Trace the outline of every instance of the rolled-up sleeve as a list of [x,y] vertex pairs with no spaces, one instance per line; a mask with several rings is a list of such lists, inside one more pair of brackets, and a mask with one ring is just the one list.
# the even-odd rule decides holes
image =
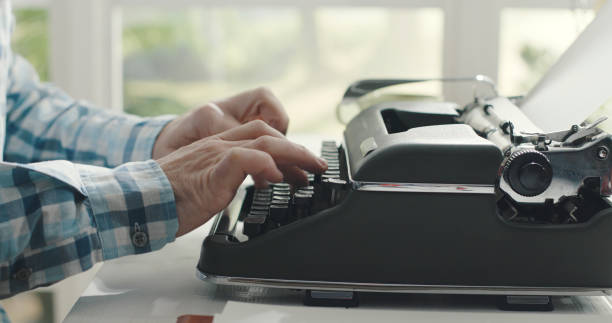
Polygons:
[[162,248],[167,243],[174,240],[178,227],[174,197],[171,186],[158,164],[153,159],[148,161],[127,163],[113,169],[75,164],[65,161],[56,161],[28,164],[0,163],[0,260],[0,299],[39,286],[47,285],[88,269],[96,262],[131,254],[144,253]]

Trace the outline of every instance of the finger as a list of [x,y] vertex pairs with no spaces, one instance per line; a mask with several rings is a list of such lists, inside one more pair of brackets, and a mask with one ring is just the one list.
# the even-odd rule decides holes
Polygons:
[[282,166],[278,168],[280,169],[284,176],[284,181],[293,184],[300,186],[308,186],[308,180],[307,176],[305,172],[299,168],[295,166]]
[[211,175],[213,183],[216,183],[217,187],[234,192],[241,184],[247,175],[251,175],[257,178],[261,181],[276,182],[281,182],[283,179],[283,174],[277,167],[274,161],[270,155],[262,151],[240,147],[234,147],[229,149],[219,163],[215,167]]
[[270,184],[270,182],[269,182],[260,176],[257,175],[253,176],[252,174],[251,178],[252,177],[255,187],[259,189],[268,188]]
[[267,136],[262,136],[243,145],[243,147],[246,147],[263,151],[269,154],[279,166],[297,166],[305,170],[317,173],[323,172],[327,169],[327,165],[325,161],[317,157],[305,147],[291,142],[285,138],[279,138],[265,135]]
[[288,115],[279,100],[270,90],[264,87],[258,88],[244,92],[230,98],[218,102],[219,105],[243,123],[246,123],[253,120],[262,120],[285,135],[287,130],[289,121]]
[[193,111],[191,117],[189,118],[196,131],[192,132],[198,135],[198,139],[202,138],[231,129],[240,125],[241,124],[232,118],[227,118],[215,103],[209,103]]
[[289,120],[288,116],[282,104],[274,94],[268,89],[264,87],[261,87],[254,90],[255,94],[261,103],[257,105],[255,110],[250,112],[253,114],[247,116],[247,121],[250,118],[260,118],[274,128],[285,134],[287,131]]
[[262,136],[270,136],[280,138],[284,138],[284,135],[264,122],[259,120],[255,120],[245,124],[241,126],[230,129],[222,133],[218,134],[218,137],[224,140],[233,141],[237,141],[251,139],[255,139]]

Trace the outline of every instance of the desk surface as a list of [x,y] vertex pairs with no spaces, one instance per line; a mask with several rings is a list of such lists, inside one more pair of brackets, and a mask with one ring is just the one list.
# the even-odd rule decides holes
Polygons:
[[[215,323],[228,322],[310,322],[314,320],[331,322],[348,321],[352,323],[378,321],[395,322],[475,322],[565,322],[612,322],[612,298],[600,297],[576,297],[554,298],[555,312],[503,312],[497,309],[494,296],[399,294],[360,294],[360,307],[351,309],[310,307],[302,306],[302,292],[275,289],[217,286],[200,281],[195,274],[195,267],[199,257],[201,242],[210,229],[210,223],[178,239],[157,252],[117,259],[105,263],[67,316],[64,322],[175,322],[177,317],[186,314],[215,315]],[[320,140],[309,138],[300,138],[310,149]]]
[[501,312],[496,308],[494,298],[489,296],[368,294],[361,295],[361,307],[350,309],[307,307],[302,306],[302,292],[273,289],[217,286],[203,282],[196,278],[195,269],[203,237],[208,233],[209,224],[168,245],[159,252],[117,259],[104,264],[66,318],[65,322],[174,322],[178,316],[186,314],[216,315],[215,323],[226,321],[255,322],[308,322],[315,318],[336,321],[369,322],[379,320],[405,322],[409,317],[421,322],[482,321],[509,322],[519,320],[526,322],[612,322],[612,300],[605,297],[577,297],[555,298],[555,311],[550,313],[531,313]]

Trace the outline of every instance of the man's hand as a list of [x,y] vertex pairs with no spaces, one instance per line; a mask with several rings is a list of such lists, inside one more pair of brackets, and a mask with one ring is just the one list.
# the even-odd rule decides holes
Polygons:
[[177,207],[179,226],[177,237],[191,231],[204,223],[230,203],[239,187],[247,175],[251,175],[258,187],[266,186],[270,182],[280,182],[284,179],[292,183],[307,184],[307,179],[303,169],[312,172],[323,172],[327,166],[324,160],[318,158],[305,148],[289,141],[277,130],[262,121],[255,120],[213,136],[196,141],[175,151],[157,160],[173,187]]
[[261,120],[282,133],[286,133],[288,125],[288,117],[282,105],[276,97],[267,88],[257,88],[222,100],[210,103],[194,110],[170,122],[161,132],[153,148],[153,158],[158,159],[174,151],[179,148],[206,137],[217,134],[253,120]]

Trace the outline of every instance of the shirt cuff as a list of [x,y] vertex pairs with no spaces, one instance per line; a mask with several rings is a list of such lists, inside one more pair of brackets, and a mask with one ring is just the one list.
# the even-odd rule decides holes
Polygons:
[[[173,115],[166,115],[157,117],[151,118],[135,126],[130,136],[133,138],[132,147],[126,147],[125,151],[127,155],[125,157],[125,162],[134,161],[144,161],[152,158],[152,154],[155,142],[163,129],[168,123],[177,117]],[[127,140],[129,145],[131,140]]]
[[142,162],[134,162],[125,164],[106,172],[100,172],[99,167],[94,171],[88,171],[86,166],[79,166],[84,188],[88,197],[86,201],[89,205],[92,213],[92,218],[97,229],[101,244],[103,257],[106,260],[132,254],[144,253],[160,249],[168,242],[174,241],[178,226],[178,222],[173,190],[166,176],[157,163],[152,160]]

